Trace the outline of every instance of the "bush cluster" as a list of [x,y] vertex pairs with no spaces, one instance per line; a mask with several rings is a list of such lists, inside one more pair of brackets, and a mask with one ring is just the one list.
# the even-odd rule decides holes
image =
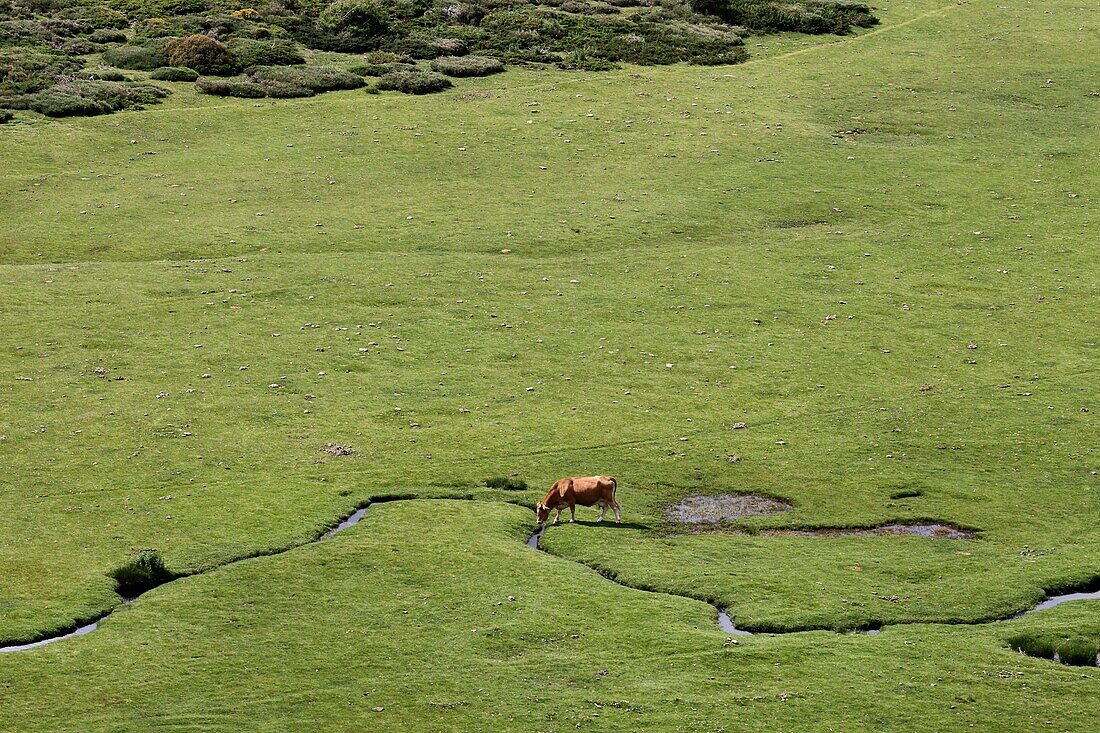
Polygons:
[[203,77],[195,81],[199,92],[213,95],[248,98],[282,98],[305,97],[328,91],[360,88],[365,85],[363,79],[353,73],[328,67],[306,66],[294,67],[263,66],[251,68],[246,75],[226,79]]
[[381,91],[397,91],[409,94],[425,94],[443,91],[451,87],[452,83],[446,76],[433,72],[405,71],[397,71],[380,76],[374,88]]
[[228,48],[238,68],[245,69],[255,66],[288,66],[305,64],[306,60],[295,43],[284,39],[265,39],[237,38],[229,42]]
[[4,109],[0,109],[0,124],[4,124],[12,120],[14,115],[10,110]]
[[0,99],[0,104],[12,109],[29,109],[51,117],[86,116],[105,114],[126,109],[141,109],[147,105],[157,103],[171,92],[161,87],[147,83],[124,83],[96,80],[69,78],[34,93]]
[[102,60],[106,63],[119,68],[135,70],[150,71],[170,64],[165,48],[166,42],[162,40],[157,40],[138,45],[127,45],[119,46],[109,49],[102,54]]
[[360,76],[379,77],[392,73],[402,71],[414,71],[416,68],[414,64],[404,63],[367,63],[353,66],[348,69],[351,72]]
[[452,77],[475,77],[486,76],[504,71],[504,64],[498,59],[480,56],[446,56],[435,59],[430,65],[433,70]]
[[165,45],[165,52],[170,66],[191,68],[201,74],[223,76],[228,76],[236,73],[238,69],[235,59],[226,46],[215,39],[203,34],[196,34],[168,41]]
[[150,78],[156,80],[179,82],[191,82],[196,81],[199,77],[199,73],[192,69],[181,67],[159,67],[150,74]]
[[846,0],[799,0],[795,2],[782,2],[775,0],[691,0],[691,7],[699,13],[714,15],[730,23],[742,26],[754,31],[790,31],[817,34],[826,33],[843,34],[848,32],[854,27],[868,27],[877,23],[869,6],[863,3]]

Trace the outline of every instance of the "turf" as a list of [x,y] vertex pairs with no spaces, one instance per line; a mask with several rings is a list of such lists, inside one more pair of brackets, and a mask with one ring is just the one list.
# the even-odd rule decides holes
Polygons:
[[[155,548],[175,574],[301,545],[373,495],[476,496],[491,502],[384,504],[349,535],[167,584],[120,611],[90,636],[0,658],[0,728],[13,730],[284,729],[560,729],[880,729],[1087,730],[1098,711],[1093,677],[1007,648],[1012,633],[1092,634],[1098,605],[1084,601],[1001,625],[899,625],[874,637],[818,632],[755,637],[727,647],[706,604],[618,587],[582,565],[596,566],[628,584],[721,603],[741,627],[784,630],[999,618],[1097,576],[1096,335],[1100,331],[1095,237],[1097,12],[1066,2],[1002,7],[986,2],[892,4],[879,29],[843,39],[770,38],[756,61],[729,68],[662,67],[587,74],[511,70],[427,99],[346,91],[298,101],[214,100],[180,88],[157,109],[56,123],[22,117],[0,129],[0,376],[0,640],[30,640],[118,604],[108,572]],[[683,533],[662,523],[662,506],[687,495],[745,491],[785,498],[794,511],[745,521],[743,527],[839,526],[926,519],[979,529],[979,539],[777,537]],[[551,557],[522,547],[531,514],[504,501],[533,501],[555,477],[600,471],[617,475],[626,525],[551,527],[542,540]],[[481,490],[484,478],[517,474],[533,488],[525,492]],[[348,457],[322,453],[331,441],[355,447]]]

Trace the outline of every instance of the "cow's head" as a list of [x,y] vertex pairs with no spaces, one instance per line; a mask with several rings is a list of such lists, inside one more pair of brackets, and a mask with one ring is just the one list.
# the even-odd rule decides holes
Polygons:
[[551,508],[545,504],[540,502],[536,506],[535,510],[537,522],[540,527],[545,525],[551,512]]

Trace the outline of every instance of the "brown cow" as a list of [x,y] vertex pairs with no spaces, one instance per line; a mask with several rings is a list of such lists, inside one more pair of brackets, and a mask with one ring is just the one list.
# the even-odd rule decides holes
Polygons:
[[559,522],[563,509],[568,507],[571,515],[570,522],[575,520],[575,505],[590,506],[598,505],[601,510],[597,522],[603,520],[608,507],[614,511],[616,522],[621,522],[621,506],[615,498],[617,484],[615,478],[607,476],[594,476],[592,477],[571,477],[557,480],[544,498],[535,508],[537,521],[540,527],[544,526],[551,512],[556,510],[555,524]]

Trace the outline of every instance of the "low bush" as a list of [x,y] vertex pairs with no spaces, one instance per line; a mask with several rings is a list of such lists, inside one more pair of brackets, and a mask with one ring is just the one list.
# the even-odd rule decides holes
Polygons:
[[397,91],[409,94],[425,94],[443,91],[451,87],[452,83],[447,77],[437,73],[431,72],[400,71],[387,74],[379,78],[376,84],[377,89],[383,91]]
[[93,42],[102,44],[109,43],[124,43],[128,40],[126,34],[119,30],[112,29],[100,28],[89,34],[88,39]]
[[316,40],[322,48],[350,52],[375,49],[381,40],[390,34],[394,19],[388,7],[378,0],[337,0],[322,11],[317,18],[317,29],[319,33]]
[[109,576],[117,582],[117,592],[124,597],[131,598],[171,580],[179,576],[168,570],[158,552],[148,550],[141,552],[128,563],[110,572]]
[[279,98],[307,97],[326,91],[360,88],[365,85],[363,79],[349,72],[327,67],[289,67],[266,66],[251,68],[245,75],[228,79],[200,78],[195,83],[200,92],[213,95],[248,98],[260,98],[264,97]]
[[248,70],[248,77],[259,83],[280,83],[303,87],[314,93],[361,88],[366,84],[360,77],[350,72],[330,67],[312,66],[289,67],[271,66],[261,66]]
[[525,490],[529,487],[523,478],[513,477],[493,477],[485,480],[485,484],[488,488],[508,490]]
[[452,77],[480,77],[502,72],[505,65],[498,59],[480,56],[446,56],[434,60],[430,65],[433,70]]
[[392,73],[402,71],[414,71],[416,67],[412,64],[400,63],[368,63],[349,67],[349,72],[362,76],[379,77]]
[[159,67],[151,73],[150,78],[156,80],[179,82],[191,82],[196,81],[199,77],[199,73],[192,69],[183,67]]
[[305,64],[305,59],[298,47],[294,42],[282,39],[271,39],[263,40],[243,38],[237,38],[229,42],[228,48],[239,68],[246,68],[256,66],[284,66]]
[[861,2],[851,2],[847,0],[802,0],[794,2],[781,2],[777,0],[690,0],[691,6],[696,12],[717,16],[727,22],[753,30],[766,32],[789,31],[815,34],[828,33],[842,34],[850,31],[852,27],[868,27],[877,23],[869,6]]
[[0,49],[0,94],[13,95],[33,93],[52,86],[60,76],[74,73],[82,66],[80,62],[55,53],[31,49],[16,48]]
[[79,79],[120,82],[125,82],[130,80],[126,75],[117,69],[105,68],[96,68],[94,69],[85,69],[77,73],[75,77]]
[[14,115],[10,110],[4,109],[0,109],[0,124],[5,124],[13,119]]
[[201,77],[195,81],[199,92],[212,95],[245,98],[262,98],[267,96],[266,91],[259,85],[243,77],[225,78]]
[[102,55],[102,60],[109,65],[124,69],[150,71],[160,67],[171,65],[165,50],[165,41],[153,41],[140,45],[126,45],[114,47],[106,50]]
[[609,71],[619,68],[616,64],[602,57],[588,56],[568,56],[555,64],[557,67],[566,70],[599,71]]
[[201,34],[196,34],[168,41],[164,47],[169,63],[161,65],[191,68],[204,75],[227,76],[235,74],[239,69],[233,56],[225,45],[209,36]]

